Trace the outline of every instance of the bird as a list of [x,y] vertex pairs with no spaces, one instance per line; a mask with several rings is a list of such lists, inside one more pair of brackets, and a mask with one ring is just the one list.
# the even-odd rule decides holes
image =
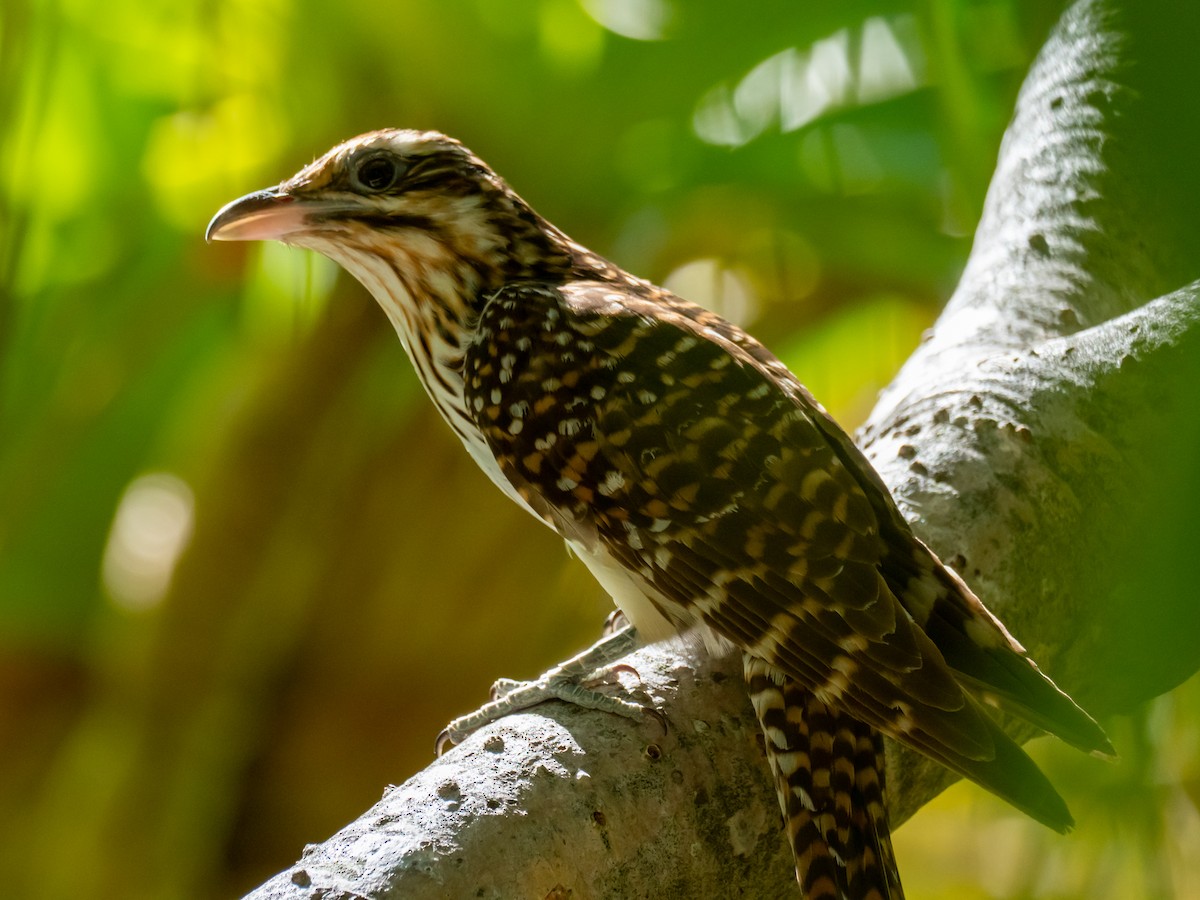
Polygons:
[[277,240],[335,260],[367,288],[389,318],[430,400],[479,466],[505,495],[560,535],[612,598],[629,624],[537,683],[509,683],[495,702],[450,728],[453,741],[482,720],[554,696],[625,714],[638,704],[584,688],[578,679],[637,645],[685,634],[715,653],[740,654],[803,895],[810,898],[903,898],[903,889],[891,842],[884,779],[884,736],[925,754],[1060,833],[1074,826],[1066,804],[1046,777],[984,707],[1000,708],[1090,754],[1112,756],[1114,751],[1101,727],[1045,674],[960,577],[919,540],[867,458],[782,361],[739,326],[621,268],[576,242],[544,218],[464,144],[439,132],[383,128],[341,143],[278,185],[229,202],[209,222],[208,240]]

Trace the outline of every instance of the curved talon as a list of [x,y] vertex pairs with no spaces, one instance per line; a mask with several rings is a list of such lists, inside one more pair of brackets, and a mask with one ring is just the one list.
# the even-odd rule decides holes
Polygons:
[[629,625],[628,619],[621,609],[615,609],[606,617],[602,629],[602,636],[606,637],[624,629]]
[[664,738],[669,734],[669,723],[665,714],[656,707],[650,706],[643,707],[643,712],[656,720],[662,729]]
[[612,665],[608,668],[608,672],[614,673],[625,672],[631,674],[641,682],[641,677],[639,671],[632,665],[625,663],[617,663]]
[[446,751],[458,743],[453,740],[449,726],[440,731],[435,740],[435,755],[438,757],[442,756]]

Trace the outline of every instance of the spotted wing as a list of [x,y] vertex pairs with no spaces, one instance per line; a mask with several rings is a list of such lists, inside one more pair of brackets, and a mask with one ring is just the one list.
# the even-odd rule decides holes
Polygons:
[[[530,505],[571,540],[588,541],[635,577],[662,614],[681,629],[702,625],[793,679],[817,698],[981,783],[1038,819],[1062,831],[1072,823],[1067,808],[1038,769],[963,689],[940,651],[900,602],[913,591],[910,559],[921,550],[870,467],[782,364],[743,332],[715,316],[640,283],[616,284],[589,282],[560,288],[527,283],[504,288],[486,307],[463,364],[468,404],[506,477]],[[1009,654],[1044,680],[1015,649],[981,629],[988,641],[974,655]],[[945,585],[920,583],[934,597],[919,597],[925,621],[944,599]],[[953,649],[970,664],[971,652],[956,635]]]

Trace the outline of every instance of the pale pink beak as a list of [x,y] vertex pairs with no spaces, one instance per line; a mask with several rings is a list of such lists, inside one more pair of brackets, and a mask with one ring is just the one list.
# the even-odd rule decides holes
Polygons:
[[308,217],[312,210],[312,204],[306,203],[274,187],[246,195],[225,205],[211,220],[206,231],[206,241],[285,240],[288,236],[309,227]]

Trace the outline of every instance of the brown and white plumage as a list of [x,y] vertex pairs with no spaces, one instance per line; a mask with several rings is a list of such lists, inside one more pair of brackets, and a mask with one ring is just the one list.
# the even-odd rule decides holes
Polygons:
[[220,239],[276,239],[317,250],[341,263],[371,291],[392,321],[431,399],[481,467],[505,493],[567,539],[646,640],[681,632],[698,633],[714,649],[740,648],[797,862],[798,879],[813,897],[900,897],[883,796],[881,733],[927,754],[1059,831],[1072,825],[1065,805],[1041,773],[982,708],[981,701],[1002,705],[1085,750],[1111,750],[1100,728],[1045,677],[967,587],[913,535],[881,481],[846,435],[777,358],[739,328],[591,254],[537,215],[481,161],[455,141],[435,133],[381,130],[339,146],[277,188],[237,200],[214,218],[208,235]]
[[744,658],[748,688],[769,750],[767,755],[784,812],[786,829],[797,863],[797,874],[805,897],[852,897],[867,900],[899,900],[903,895],[890,840],[883,780],[884,764],[881,732],[821,701],[794,680],[781,677],[765,663],[747,654]]

